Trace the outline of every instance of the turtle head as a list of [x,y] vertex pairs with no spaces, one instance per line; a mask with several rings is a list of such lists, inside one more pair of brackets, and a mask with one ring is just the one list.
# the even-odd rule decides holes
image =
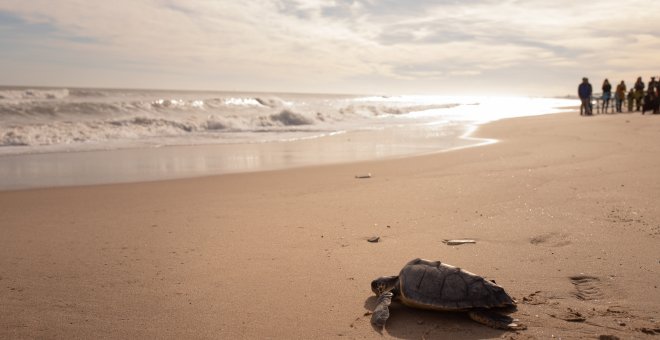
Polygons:
[[398,276],[383,276],[385,277],[380,277],[376,279],[371,282],[371,288],[374,293],[378,296],[382,295],[385,292],[391,291],[395,288],[398,281]]

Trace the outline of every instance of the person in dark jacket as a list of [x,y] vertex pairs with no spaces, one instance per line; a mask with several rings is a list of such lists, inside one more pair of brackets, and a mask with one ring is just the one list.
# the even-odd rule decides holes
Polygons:
[[643,103],[642,114],[645,114],[646,111],[651,111],[654,113],[658,113],[658,107],[660,103],[660,99],[658,98],[658,94],[656,90],[657,86],[655,79],[653,76],[648,84],[647,92]]
[[659,80],[655,82],[655,104],[653,108],[653,113],[656,114],[660,114],[660,78]]
[[654,91],[654,90],[657,85],[657,81],[656,83],[655,77],[651,77],[651,79],[648,84],[647,89],[647,91],[651,92]]
[[627,96],[628,104],[628,112],[632,112],[633,110],[633,106],[635,99],[635,92],[634,88],[631,88]]
[[615,94],[616,108],[616,112],[621,113],[622,111],[622,105],[625,100],[626,96],[626,91],[627,89],[624,81],[622,79],[619,85],[617,85],[617,86]]
[[592,115],[591,99],[592,91],[592,85],[588,82],[588,78],[584,77],[581,84],[578,87],[578,95],[581,101],[581,116],[584,111],[584,115]]
[[607,78],[603,81],[602,88],[602,101],[603,99],[602,107],[601,109],[602,113],[607,113],[607,111],[609,107],[609,103],[612,96],[611,89],[612,91],[612,87]]
[[642,105],[642,99],[644,96],[644,90],[645,86],[643,82],[641,77],[638,77],[638,78],[634,85],[635,93],[635,97],[634,95],[636,106],[636,111],[640,111],[640,109]]

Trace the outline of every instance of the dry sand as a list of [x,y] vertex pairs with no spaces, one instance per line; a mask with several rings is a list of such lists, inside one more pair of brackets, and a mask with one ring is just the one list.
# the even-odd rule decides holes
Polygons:
[[[404,159],[157,182],[0,192],[0,338],[370,338],[439,339],[516,338],[597,338],[600,334],[639,339],[659,334],[660,270],[660,117],[624,114],[583,117],[573,113],[499,121],[482,127],[477,135],[501,139],[499,144]],[[440,260],[493,279],[519,301],[519,311],[513,314],[530,328],[516,333],[490,329],[459,314],[424,312],[397,305],[382,335],[371,327],[367,313],[375,305],[369,282],[380,275],[395,275],[406,262],[417,257]],[[476,239],[477,243],[450,247],[441,241],[452,238]],[[371,172],[373,178],[356,180],[355,175]],[[380,243],[368,243],[367,238],[380,235]]]

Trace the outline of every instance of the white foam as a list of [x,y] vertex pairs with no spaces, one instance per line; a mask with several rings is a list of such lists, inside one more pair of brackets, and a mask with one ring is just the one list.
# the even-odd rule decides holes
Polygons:
[[224,104],[226,105],[233,106],[257,106],[255,107],[263,106],[257,99],[253,98],[235,98],[231,97],[233,98],[228,98],[224,100]]
[[29,89],[0,87],[0,154],[43,152],[65,149],[71,151],[93,149],[118,148],[160,145],[243,143],[266,142],[312,138],[328,135],[338,131],[354,131],[420,124],[455,124],[472,125],[503,118],[556,112],[555,107],[575,105],[574,101],[542,98],[528,98],[420,96],[366,97],[307,95],[232,94],[213,92],[194,92],[82,89]]

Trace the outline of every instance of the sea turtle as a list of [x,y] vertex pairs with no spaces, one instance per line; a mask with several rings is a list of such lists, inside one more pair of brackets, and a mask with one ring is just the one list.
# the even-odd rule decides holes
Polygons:
[[372,315],[371,322],[378,327],[383,327],[389,316],[389,306],[393,298],[398,298],[402,303],[411,307],[441,311],[460,311],[467,312],[472,319],[483,324],[496,328],[510,330],[526,329],[526,326],[516,323],[514,319],[498,312],[510,313],[516,310],[516,301],[507,294],[502,287],[477,275],[456,267],[436,261],[430,261],[418,258],[407,263],[400,272],[398,276],[387,276],[376,279],[371,283],[371,289],[378,296],[377,305]]

